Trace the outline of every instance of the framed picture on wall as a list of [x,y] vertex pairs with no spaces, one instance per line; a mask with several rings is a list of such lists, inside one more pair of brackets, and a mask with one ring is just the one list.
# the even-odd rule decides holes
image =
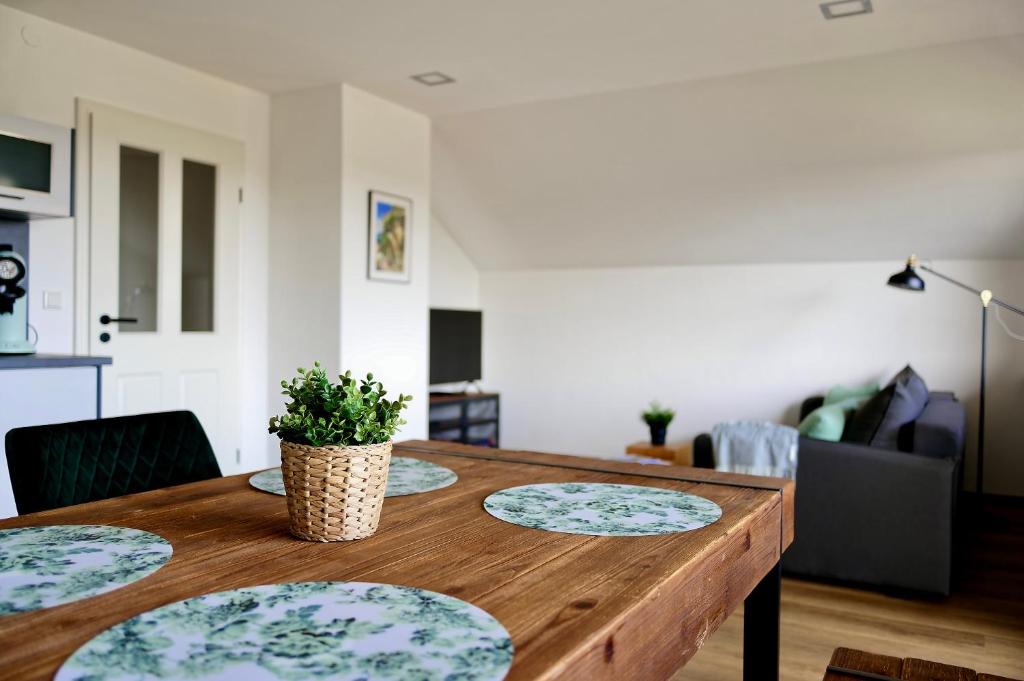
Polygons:
[[378,191],[371,191],[369,195],[369,225],[368,278],[374,280],[406,283],[410,281],[411,252],[412,200]]

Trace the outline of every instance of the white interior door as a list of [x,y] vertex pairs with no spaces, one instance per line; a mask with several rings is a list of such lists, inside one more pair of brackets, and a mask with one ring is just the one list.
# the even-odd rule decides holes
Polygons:
[[244,147],[236,141],[91,102],[79,102],[80,134],[89,134],[89,354],[113,356],[113,365],[104,370],[102,405],[104,417],[178,409],[191,410],[198,416],[215,450],[223,470],[232,470],[239,461],[239,388],[238,279],[239,206]]

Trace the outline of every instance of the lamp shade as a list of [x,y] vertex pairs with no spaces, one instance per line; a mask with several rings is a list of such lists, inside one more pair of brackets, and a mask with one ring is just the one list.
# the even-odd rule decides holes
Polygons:
[[888,285],[898,288],[914,291],[925,291],[925,283],[916,272],[913,266],[908,263],[903,271],[893,274],[888,280]]

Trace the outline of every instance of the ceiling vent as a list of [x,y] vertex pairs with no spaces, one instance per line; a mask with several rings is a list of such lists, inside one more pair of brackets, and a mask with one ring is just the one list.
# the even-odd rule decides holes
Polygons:
[[443,73],[436,71],[411,76],[412,79],[424,85],[432,87],[456,82],[455,79]]
[[821,11],[826,20],[830,20],[872,13],[873,11],[872,0],[835,0],[820,4]]

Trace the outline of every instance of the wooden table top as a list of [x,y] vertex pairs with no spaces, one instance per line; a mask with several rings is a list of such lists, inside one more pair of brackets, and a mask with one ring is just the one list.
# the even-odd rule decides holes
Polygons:
[[[245,474],[2,520],[0,529],[45,524],[95,523],[125,526],[154,532],[173,543],[173,559],[150,576],[109,593],[60,606],[0,618],[0,669],[5,679],[49,679],[75,649],[105,629],[132,616],[181,599],[215,591],[262,584],[306,580],[346,580],[404,584],[452,595],[477,605],[495,616],[509,631],[516,651],[508,679],[665,679],[691,657],[779,559],[792,540],[794,482],[672,466],[654,466],[545,454],[478,448],[443,442],[411,441],[396,445],[394,453],[443,465],[458,473],[459,482],[442,490],[385,499],[379,530],[373,537],[353,542],[322,544],[299,541],[288,535],[285,499],[250,488]],[[724,511],[720,521],[691,532],[641,537],[604,537],[554,533],[510,524],[488,515],[481,505],[486,496],[503,488],[530,483],[579,481],[637,484],[695,493],[717,502]]]

